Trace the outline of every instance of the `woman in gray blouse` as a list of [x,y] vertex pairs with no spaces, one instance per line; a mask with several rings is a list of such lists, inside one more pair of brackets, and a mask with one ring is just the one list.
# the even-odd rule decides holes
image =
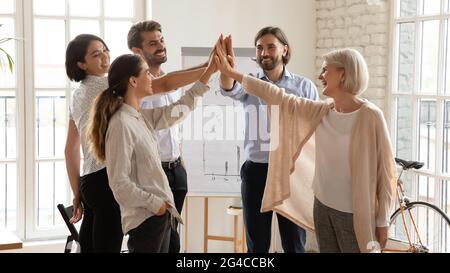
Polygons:
[[202,95],[209,90],[207,84],[212,74],[216,72],[216,65],[212,60],[198,82],[177,102],[168,106],[152,109],[140,109],[140,101],[143,97],[152,95],[152,77],[145,61],[139,55],[122,55],[115,60],[111,66],[108,77],[109,87],[98,97],[92,110],[88,133],[92,152],[98,161],[106,164],[110,186],[116,199],[120,206],[122,218],[122,227],[124,234],[129,234],[128,247],[131,252],[168,252],[170,229],[175,221],[182,221],[175,207],[172,193],[166,176],[161,166],[156,135],[157,130],[167,128],[181,121],[195,106],[195,98]]
[[[123,236],[121,225],[120,209],[109,187],[106,169],[104,164],[98,164],[88,149],[86,138],[86,132],[89,112],[96,97],[109,87],[106,75],[110,66],[110,60],[109,49],[103,40],[95,35],[80,34],[69,43],[66,52],[66,72],[70,80],[77,82],[81,82],[79,87],[73,93],[70,108],[70,119],[65,151],[66,165],[70,183],[73,193],[73,216],[70,222],[77,223],[84,215],[80,231],[80,238],[81,252],[120,252]],[[153,93],[170,91],[198,80],[206,69],[207,61],[203,66],[187,71],[175,71],[152,81]],[[83,174],[80,178],[80,143],[83,151]]]

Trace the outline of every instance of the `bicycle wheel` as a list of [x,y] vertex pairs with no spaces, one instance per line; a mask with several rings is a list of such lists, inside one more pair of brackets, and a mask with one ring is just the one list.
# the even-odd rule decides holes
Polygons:
[[413,245],[415,252],[419,252],[426,253],[430,252],[441,253],[446,253],[450,252],[450,218],[440,209],[432,204],[418,201],[409,203],[404,211],[402,216],[400,209],[396,210],[391,217],[389,232],[389,238],[387,248],[396,250],[399,252],[406,252],[411,251],[409,239]]

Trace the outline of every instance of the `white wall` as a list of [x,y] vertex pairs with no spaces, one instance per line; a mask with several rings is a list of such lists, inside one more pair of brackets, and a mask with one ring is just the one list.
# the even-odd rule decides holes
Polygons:
[[[288,69],[292,72],[314,79],[316,75],[315,61],[316,55],[316,1],[312,0],[217,0],[152,0],[152,6],[147,9],[153,14],[148,17],[161,23],[168,50],[168,62],[162,67],[166,72],[181,69],[181,47],[188,46],[206,47],[213,46],[220,33],[233,35],[235,47],[254,47],[253,40],[255,35],[261,28],[271,25],[280,27],[286,34],[290,42],[293,53]],[[233,200],[220,198],[210,200],[209,217],[209,224],[210,234],[214,235],[231,236],[233,232],[232,217],[226,214],[226,209]],[[196,197],[189,202],[189,217],[188,252],[203,252],[203,202]],[[209,252],[229,252],[233,250],[231,243],[210,241],[209,246]],[[278,237],[275,251],[281,251],[280,241]]]
[[315,0],[229,0],[225,1],[219,0],[153,0],[152,13],[152,19],[161,23],[166,40],[168,52],[168,61],[165,66],[167,72],[181,68],[181,46],[213,46],[220,33],[233,34],[235,47],[253,47],[253,40],[258,30],[269,25],[279,26],[287,35],[293,50],[293,56],[288,67],[291,71],[310,77],[315,77],[315,51],[316,45]]

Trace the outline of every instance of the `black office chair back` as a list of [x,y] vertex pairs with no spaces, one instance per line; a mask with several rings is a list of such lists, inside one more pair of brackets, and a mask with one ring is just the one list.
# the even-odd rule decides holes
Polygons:
[[66,207],[62,204],[58,204],[57,207],[66,225],[69,230],[71,235],[68,236],[65,247],[65,253],[70,253],[72,250],[72,244],[74,241],[77,245],[77,252],[80,252],[79,238],[79,234],[75,226],[71,223],[70,222],[70,218],[71,218],[73,214],[72,209],[73,211],[73,206]]

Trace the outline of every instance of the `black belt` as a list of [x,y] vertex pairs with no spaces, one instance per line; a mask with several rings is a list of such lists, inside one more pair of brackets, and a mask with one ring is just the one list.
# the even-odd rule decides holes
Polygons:
[[181,158],[179,158],[174,161],[166,162],[161,162],[162,166],[164,169],[168,169],[170,170],[175,168],[179,166],[180,164],[181,166]]

